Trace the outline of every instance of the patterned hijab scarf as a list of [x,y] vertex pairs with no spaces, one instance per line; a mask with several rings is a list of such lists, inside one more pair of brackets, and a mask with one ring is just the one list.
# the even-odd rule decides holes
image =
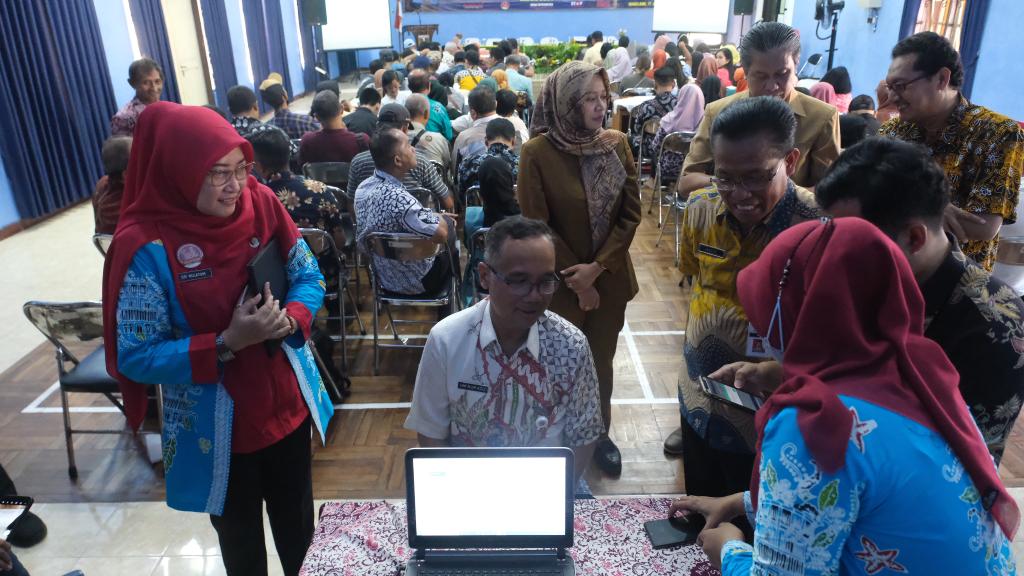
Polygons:
[[600,78],[607,94],[609,84],[606,71],[601,67],[574,60],[557,69],[547,78],[532,115],[531,136],[544,135],[558,150],[580,158],[581,176],[586,194],[592,234],[592,244],[595,251],[603,245],[611,229],[611,212],[617,204],[627,177],[626,171],[615,151],[621,140],[618,133],[604,129],[586,130],[582,115],[582,102],[591,81],[595,76]]

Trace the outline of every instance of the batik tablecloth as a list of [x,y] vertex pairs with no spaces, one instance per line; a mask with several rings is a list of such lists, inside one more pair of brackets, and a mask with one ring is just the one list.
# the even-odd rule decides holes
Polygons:
[[[694,545],[680,548],[653,550],[643,528],[644,521],[665,518],[670,502],[668,498],[623,498],[618,499],[580,500],[575,501],[575,545],[569,550],[575,561],[577,574],[592,576],[660,576],[716,576],[720,573],[711,566],[700,548]],[[400,573],[413,552],[408,545],[406,511],[405,502],[363,501],[328,503],[321,506],[320,521],[300,573],[304,576],[392,576]],[[494,514],[500,514],[500,507],[496,505]]]

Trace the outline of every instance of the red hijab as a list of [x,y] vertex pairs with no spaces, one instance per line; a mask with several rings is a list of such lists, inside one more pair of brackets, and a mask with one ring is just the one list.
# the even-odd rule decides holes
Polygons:
[[[120,374],[117,368],[117,343],[116,310],[123,279],[138,249],[151,241],[162,240],[174,278],[177,298],[195,335],[216,333],[226,328],[247,278],[246,266],[261,245],[275,237],[285,255],[299,238],[298,231],[274,194],[250,175],[242,189],[234,214],[227,218],[204,215],[196,209],[197,198],[212,165],[233,150],[240,147],[247,162],[253,161],[253,148],[227,121],[210,109],[160,101],[145,108],[136,125],[122,201],[122,213],[105,261],[103,287],[104,337],[108,372],[120,381],[129,425],[136,430],[144,418],[146,406],[145,389]],[[229,363],[225,373],[225,385],[245,380],[248,372],[266,375],[289,367],[282,353],[269,358],[259,346],[250,347],[240,352],[246,361]],[[213,277],[201,281],[179,282],[179,274],[209,269]],[[203,373],[194,366],[192,377],[196,383],[216,383],[221,376],[215,372]],[[198,264],[178,255],[179,248],[197,247],[203,252]]]
[[[751,484],[752,502],[757,506],[761,445],[768,420],[787,406],[798,408],[798,425],[811,455],[825,472],[834,472],[844,465],[853,417],[837,396],[845,395],[863,399],[912,419],[942,436],[962,463],[1005,535],[1012,540],[1019,522],[1019,509],[1000,481],[994,463],[958,391],[959,376],[939,345],[923,335],[924,301],[908,263],[897,246],[870,223],[856,218],[842,218],[823,224],[819,221],[802,223],[782,233],[766,247],[760,258],[739,273],[738,294],[748,317],[760,334],[767,334],[784,269],[789,265],[781,300],[781,321],[784,339],[784,382],[756,415],[757,459]],[[783,347],[774,328],[768,340],[776,348]]]

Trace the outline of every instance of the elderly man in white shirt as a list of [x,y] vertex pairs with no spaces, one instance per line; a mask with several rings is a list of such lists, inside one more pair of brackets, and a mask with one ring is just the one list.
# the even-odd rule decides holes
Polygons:
[[496,94],[492,89],[486,86],[480,86],[472,90],[469,95],[470,117],[473,121],[470,127],[462,129],[456,127],[458,120],[453,121],[453,130],[460,131],[453,147],[453,165],[457,167],[462,160],[486,150],[485,138],[486,132],[486,125],[492,120],[499,117],[496,112],[497,105]]
[[560,280],[555,271],[555,251],[552,233],[545,223],[513,215],[494,225],[488,233],[486,258],[478,267],[481,284],[491,297],[436,324],[429,335],[418,370],[411,409],[404,427],[416,431],[421,447],[447,446],[565,446],[574,450],[577,485],[590,462],[595,444],[604,432],[595,368],[587,340],[579,329],[547,308]]

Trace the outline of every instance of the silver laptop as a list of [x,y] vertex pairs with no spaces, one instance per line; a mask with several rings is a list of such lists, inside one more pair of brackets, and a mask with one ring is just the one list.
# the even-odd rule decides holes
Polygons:
[[574,564],[566,549],[573,545],[573,452],[567,448],[416,448],[406,452],[406,473],[409,545],[417,551],[406,567],[406,576],[451,576],[474,575],[498,576],[506,573],[554,576],[574,576]]

